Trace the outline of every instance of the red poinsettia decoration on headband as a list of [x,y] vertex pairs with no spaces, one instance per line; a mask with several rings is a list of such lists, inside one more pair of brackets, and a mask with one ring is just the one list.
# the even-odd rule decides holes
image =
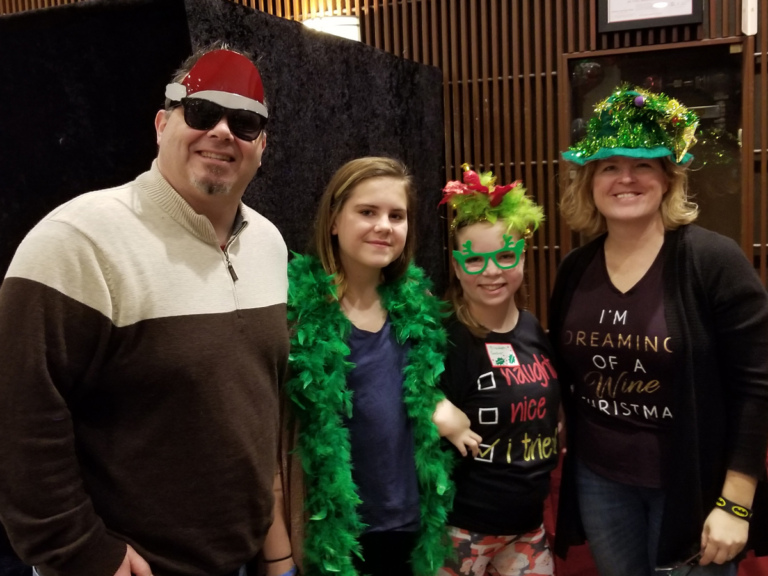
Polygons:
[[495,186],[496,178],[492,172],[478,173],[470,169],[469,165],[465,163],[461,165],[464,171],[463,176],[463,182],[455,181],[449,181],[443,189],[443,197],[439,205],[449,202],[454,197],[458,195],[470,195],[480,193],[489,195],[490,206],[495,207],[499,205],[505,193],[512,189],[521,183],[519,180],[507,185],[499,186]]

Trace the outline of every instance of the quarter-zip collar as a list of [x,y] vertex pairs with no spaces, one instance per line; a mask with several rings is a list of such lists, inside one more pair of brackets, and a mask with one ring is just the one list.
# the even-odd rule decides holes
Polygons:
[[[192,208],[170,185],[161,174],[157,166],[157,160],[154,160],[149,171],[139,176],[136,181],[144,193],[175,221],[196,237],[207,243],[219,246],[219,242],[213,226],[209,219],[205,216],[197,213]],[[240,203],[233,227],[233,231],[225,247],[225,252],[247,224],[244,212],[244,205]]]

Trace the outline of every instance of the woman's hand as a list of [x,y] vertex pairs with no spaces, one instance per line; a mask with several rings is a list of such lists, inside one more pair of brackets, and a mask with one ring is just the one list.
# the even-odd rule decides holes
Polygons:
[[702,533],[701,547],[702,553],[700,564],[705,565],[712,563],[717,564],[723,564],[732,560],[740,553],[747,543],[749,524],[747,520],[732,515],[720,508],[714,508],[706,519]]
[[432,417],[432,420],[437,427],[441,437],[446,437],[458,450],[462,456],[466,456],[469,450],[473,456],[477,456],[482,438],[470,429],[470,423],[469,419],[464,412],[459,409],[447,399],[443,399],[437,405]]
[[[711,563],[722,564],[732,560],[742,551],[746,544],[749,530],[749,521],[736,516],[719,507],[715,507],[708,516],[704,524],[701,537],[701,547],[702,555],[700,565],[706,565]],[[748,475],[728,469],[721,493],[724,498],[746,508],[751,508],[757,483],[757,479]]]

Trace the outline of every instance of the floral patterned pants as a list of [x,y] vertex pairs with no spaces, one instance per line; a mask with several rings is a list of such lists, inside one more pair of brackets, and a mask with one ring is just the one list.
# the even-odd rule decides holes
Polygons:
[[472,532],[454,527],[448,527],[454,548],[454,558],[446,563],[438,572],[438,576],[554,576],[554,560],[546,540],[544,527],[542,526],[535,530],[521,535],[495,536]]

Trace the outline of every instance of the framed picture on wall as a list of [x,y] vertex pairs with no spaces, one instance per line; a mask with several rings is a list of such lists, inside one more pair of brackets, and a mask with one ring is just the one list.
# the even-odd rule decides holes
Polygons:
[[599,33],[684,24],[698,23],[702,22],[703,16],[702,0],[598,0],[598,29]]

